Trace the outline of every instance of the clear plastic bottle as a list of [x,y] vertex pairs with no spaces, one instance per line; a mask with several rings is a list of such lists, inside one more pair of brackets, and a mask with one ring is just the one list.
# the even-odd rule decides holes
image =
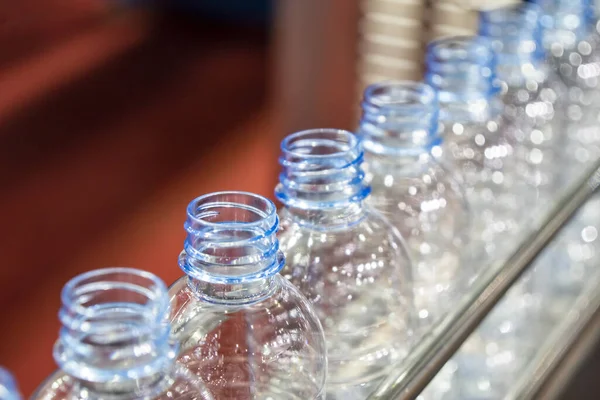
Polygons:
[[282,141],[280,163],[283,168],[275,192],[277,197],[284,205],[280,211],[281,223],[279,237],[282,249],[288,261],[282,273],[305,294],[312,303],[323,325],[327,342],[329,367],[327,389],[327,399],[364,399],[395,364],[403,359],[411,344],[411,263],[399,234],[383,216],[364,203],[371,190],[365,181],[362,168],[363,152],[356,137],[350,132],[333,129],[315,129],[292,134]]
[[302,400],[323,399],[327,368],[325,341],[322,327],[308,300],[279,273],[286,262],[276,237],[279,224],[275,206],[270,200],[254,194],[241,192],[221,192],[202,196],[189,203],[185,227],[187,234],[184,249],[179,258],[179,266],[187,274],[170,287],[173,333],[181,346],[179,361],[204,381],[214,399],[259,400],[279,399]]
[[6,369],[0,367],[0,400],[20,400],[21,396],[18,390],[17,386],[13,377]]
[[481,13],[479,34],[490,39],[492,45],[497,55],[497,75],[502,84],[502,96],[505,104],[504,115],[507,121],[505,125],[505,135],[513,137],[515,145],[515,154],[522,167],[517,172],[531,188],[531,193],[535,196],[527,196],[528,200],[534,201],[538,204],[529,204],[529,209],[536,209],[540,215],[545,215],[552,200],[561,186],[559,179],[562,172],[561,158],[565,141],[561,131],[562,114],[559,105],[560,100],[566,93],[566,87],[560,78],[546,61],[546,54],[542,42],[543,31],[541,21],[541,10],[536,4],[523,3],[518,5]]
[[442,142],[430,151],[449,170],[461,177],[467,200],[473,214],[478,216],[473,221],[472,246],[475,252],[474,258],[488,260],[506,251],[501,244],[512,242],[497,238],[518,232],[523,191],[518,188],[513,142],[503,132],[505,122],[502,116],[504,106],[500,94],[501,87],[496,77],[496,59],[490,43],[485,37],[461,36],[435,40],[428,45],[426,59],[427,69],[425,81],[437,91],[440,108],[440,120],[442,127]]
[[54,357],[60,369],[49,377],[39,388],[32,398],[47,400],[103,399],[120,400],[182,399],[191,400],[214,400],[205,389],[201,381],[175,362],[177,354],[177,346],[170,338],[170,326],[168,322],[169,300],[166,287],[162,281],[151,273],[129,268],[107,268],[93,271],[77,276],[66,284],[61,293],[62,306],[59,316],[62,326],[59,339],[54,348]]
[[[462,174],[469,204],[472,210],[474,230],[472,238],[473,253],[483,266],[494,265],[490,262],[505,260],[514,249],[510,247],[524,231],[522,224],[526,224],[531,216],[532,187],[523,177],[523,160],[518,158],[515,152],[517,144],[512,136],[507,132],[509,121],[504,115],[504,105],[501,96],[501,85],[496,76],[496,58],[489,39],[482,37],[452,37],[432,42],[428,48],[426,81],[437,89],[440,103],[440,120],[443,126],[443,141],[439,148],[431,149],[449,168]],[[457,368],[455,374],[466,386],[460,389],[465,398],[485,398],[504,382],[483,381],[490,371],[499,377],[519,363],[515,346],[524,327],[531,322],[530,291],[530,279],[514,287],[481,325],[477,334],[468,341],[455,359]],[[524,349],[531,341],[521,340]]]
[[363,114],[360,123],[359,132],[365,154],[364,168],[367,182],[373,190],[366,201],[387,217],[406,240],[414,261],[412,277],[415,307],[421,325],[427,327],[446,312],[461,296],[474,274],[474,270],[469,262],[463,262],[470,231],[470,217],[463,190],[449,171],[445,170],[433,157],[430,152],[433,147],[440,145],[437,97],[434,90],[427,84],[412,82],[389,82],[372,84],[365,91],[362,103]]

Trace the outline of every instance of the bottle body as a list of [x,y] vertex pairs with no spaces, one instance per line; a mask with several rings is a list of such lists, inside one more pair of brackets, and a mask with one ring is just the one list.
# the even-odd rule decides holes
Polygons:
[[459,299],[475,275],[475,271],[471,264],[466,262],[465,250],[468,244],[470,232],[468,209],[461,189],[450,173],[445,169],[430,155],[423,154],[419,161],[408,167],[402,168],[383,166],[369,156],[365,156],[367,178],[373,190],[368,203],[382,213],[400,232],[405,239],[413,260],[413,271],[408,279],[412,287],[412,297],[419,327],[427,328],[446,313],[455,301]]
[[442,316],[461,295],[475,274],[470,263],[464,261],[464,252],[469,240],[470,228],[470,217],[463,189],[453,175],[434,159],[430,152],[433,147],[440,144],[437,103],[434,90],[428,85],[409,82],[385,82],[367,87],[363,100],[363,116],[360,123],[359,132],[365,153],[365,164],[366,180],[372,190],[367,202],[385,216],[400,232],[412,254],[413,268],[411,279],[414,307],[420,327],[426,328]]
[[188,236],[178,262],[186,275],[173,284],[169,291],[171,302],[171,321],[173,334],[180,346],[179,363],[202,380],[215,400],[222,399],[323,399],[327,366],[325,342],[320,322],[305,297],[278,273],[285,263],[275,234],[278,228],[276,208],[269,200],[253,194],[238,192],[223,192],[203,196],[190,203],[186,225]]
[[506,120],[502,116],[503,104],[499,96],[500,87],[496,75],[496,60],[489,41],[483,37],[448,37],[428,44],[426,81],[437,91],[440,108],[440,116],[442,143],[432,149],[432,153],[441,163],[461,176],[467,200],[473,214],[478,217],[473,219],[471,243],[475,259],[489,259],[506,251],[498,237],[517,231],[521,206],[519,196],[524,195],[514,172],[518,167],[514,155],[514,141],[503,133]]
[[560,180],[562,172],[561,163],[566,142],[561,131],[563,113],[559,104],[568,89],[546,60],[546,53],[543,46],[542,10],[534,4],[524,3],[482,13],[479,34],[489,39],[497,54],[497,75],[502,84],[503,115],[506,120],[505,135],[513,139],[515,146],[515,156],[519,167],[515,172],[528,187],[527,206],[540,216],[547,212],[545,206],[564,182]]
[[460,177],[471,212],[474,216],[471,226],[471,245],[474,259],[482,258],[489,260],[507,251],[498,237],[518,230],[523,195],[526,191],[518,188],[524,183],[518,180],[515,171],[520,168],[515,156],[515,143],[513,138],[504,134],[506,121],[502,115],[503,105],[501,99],[494,96],[489,98],[485,97],[444,102],[440,103],[441,144],[432,149],[433,156],[449,170],[454,171]]
[[282,272],[311,302],[324,327],[328,356],[328,398],[360,398],[356,391],[360,387],[363,398],[389,370],[390,366],[401,361],[409,350],[412,338],[408,321],[411,319],[408,286],[403,294],[399,288],[408,284],[409,274],[402,276],[396,268],[395,262],[398,258],[398,241],[390,232],[389,223],[375,213],[366,212],[363,220],[349,228],[337,231],[324,231],[308,229],[294,222],[294,218],[285,209],[280,212],[282,222],[279,236],[283,252],[291,261]]
[[[440,104],[440,120],[443,126],[443,141],[439,149],[433,149],[432,153],[462,174],[473,217],[472,244],[476,259],[486,266],[508,258],[514,249],[506,238],[523,236],[526,225],[536,214],[532,210],[538,195],[533,181],[526,180],[530,174],[526,154],[520,155],[520,151],[527,152],[527,147],[521,144],[508,115],[501,95],[501,84],[497,78],[496,59],[490,39],[482,37],[457,37],[438,40],[429,44],[427,81],[438,89]],[[525,359],[519,351],[514,351],[516,344],[530,347],[536,345],[530,340],[525,340],[522,332],[530,323],[533,309],[527,300],[531,298],[531,281],[525,279],[514,287],[481,325],[476,336],[469,340],[455,358],[456,376],[461,376],[459,390],[467,397],[485,395],[489,390],[481,390],[476,386],[480,377],[511,370]],[[488,382],[494,390],[495,383]]]
[[560,99],[566,92],[566,88],[558,78],[552,78],[553,74],[550,69],[545,68],[535,72],[539,78],[529,78],[525,87],[507,87],[504,95],[506,124],[506,134],[514,140],[515,146],[515,156],[521,167],[518,171],[519,176],[527,186],[529,194],[527,198],[530,206],[536,206],[536,215],[540,216],[549,210],[544,208],[556,191],[564,187],[561,168],[566,141],[561,131],[563,117],[560,105]]
[[289,282],[278,275],[273,278],[271,292],[264,300],[242,305],[220,304],[203,300],[195,294],[194,283],[187,277],[180,278],[170,289],[174,308],[172,319],[174,334],[181,346],[179,361],[195,374],[201,377],[214,399],[280,399],[285,400],[324,399],[323,381],[318,380],[324,367],[323,357],[325,350],[318,322],[308,303]]
[[280,210],[281,226],[278,236],[288,263],[282,272],[311,302],[324,327],[328,356],[327,399],[365,399],[394,365],[401,361],[410,347],[411,335],[410,262],[399,234],[383,216],[363,203],[368,191],[364,184],[361,166],[362,154],[357,139],[349,132],[333,130],[314,130],[296,133],[285,139],[282,145],[283,153],[280,161],[284,168],[275,194],[286,205]]

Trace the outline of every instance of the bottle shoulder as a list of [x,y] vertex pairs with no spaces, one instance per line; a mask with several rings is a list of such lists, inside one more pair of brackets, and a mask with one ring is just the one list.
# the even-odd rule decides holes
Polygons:
[[72,398],[73,380],[72,378],[65,374],[61,370],[57,370],[44,380],[31,397],[32,400],[67,400]]
[[367,199],[367,203],[372,203],[372,197],[377,197],[382,195],[391,196],[404,200],[405,197],[413,197],[425,201],[443,196],[449,198],[462,198],[463,190],[456,176],[431,155],[406,168],[390,168],[372,163],[365,166],[367,180],[372,188],[371,196]]
[[[326,373],[326,350],[323,329],[316,314],[307,299],[282,276],[276,275],[277,286],[270,296],[250,304],[224,304],[212,303],[201,298],[187,283],[184,277],[171,286],[171,299],[174,309],[171,318],[174,338],[178,341],[180,348],[178,361],[202,379],[209,391],[217,398],[247,398],[249,389],[263,394],[259,398],[271,398],[314,399],[323,391]],[[275,376],[273,382],[267,380],[269,376]],[[289,394],[284,394],[287,386]]]
[[203,297],[197,293],[190,283],[190,278],[186,276],[179,278],[169,289],[169,293],[171,305],[171,320],[176,319],[178,315],[194,310],[195,313],[204,312],[214,314],[230,314],[238,312],[249,314],[254,313],[261,313],[267,310],[278,307],[283,304],[287,307],[296,306],[302,309],[310,308],[306,300],[298,290],[297,288],[292,285],[280,274],[276,274],[271,279],[273,280],[272,289],[268,294],[259,300],[248,302],[220,302],[212,301]]
[[242,325],[257,323],[255,332],[267,325],[281,327],[286,320],[293,319],[297,321],[302,320],[303,332],[318,337],[320,328],[319,322],[308,301],[288,280],[278,274],[273,277],[275,283],[274,288],[268,296],[260,300],[249,303],[218,303],[207,300],[198,295],[188,283],[188,277],[182,277],[172,285],[169,291],[172,311],[170,317],[173,335],[181,342],[193,337],[196,339],[221,330],[227,325],[236,324],[236,320],[241,321]]
[[[365,205],[367,217],[360,222],[343,230],[321,231],[307,228],[290,220],[283,219],[278,234],[281,249],[286,257],[286,264],[281,273],[287,278],[298,275],[298,268],[308,267],[317,270],[321,267],[331,271],[333,275],[339,275],[340,280],[354,279],[357,274],[366,277],[385,276],[399,279],[407,274],[412,264],[407,249],[405,242],[399,232],[384,215],[369,205]],[[297,279],[292,279],[292,283],[299,286]],[[311,270],[304,270],[301,275],[306,273],[310,274]],[[367,267],[368,272],[364,271]]]

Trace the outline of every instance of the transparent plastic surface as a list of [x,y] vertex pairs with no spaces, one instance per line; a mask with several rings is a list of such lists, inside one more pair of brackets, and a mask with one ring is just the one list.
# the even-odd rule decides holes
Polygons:
[[[485,249],[480,255],[488,264],[501,258],[511,251],[511,240],[506,240],[507,235],[518,238],[535,214],[531,210],[539,196],[526,155],[527,145],[515,134],[518,129],[505,114],[506,109],[500,97],[500,82],[496,75],[496,58],[492,50],[493,42],[483,37],[460,37],[440,40],[430,43],[428,57],[428,82],[437,83],[441,105],[441,120],[444,126],[444,139],[448,144],[442,142],[440,154],[442,162],[446,162],[464,175],[468,201],[474,215],[473,246]],[[471,348],[455,361],[461,366],[460,372],[469,376],[475,382],[482,366],[492,363],[481,346],[491,341],[501,347],[519,340],[519,333],[528,323],[528,317],[532,311],[530,304],[525,301],[531,292],[530,280],[523,280],[512,288],[496,311],[483,322],[479,330],[482,340],[471,342]],[[512,369],[523,360],[517,358],[504,361],[496,367]],[[492,20],[497,15],[488,15],[487,20]],[[487,24],[484,29],[494,30]],[[463,81],[463,86],[459,85],[456,80]]]
[[410,291],[411,265],[406,249],[398,233],[382,215],[364,204],[370,190],[364,181],[364,174],[361,168],[363,153],[355,136],[346,131],[323,129],[299,132],[287,137],[282,143],[280,184],[276,187],[276,196],[284,205],[280,212],[281,225],[278,237],[288,262],[282,273],[306,295],[313,305],[323,325],[327,342],[329,368],[327,390],[327,399],[364,399],[381,379],[388,374],[393,365],[403,359],[411,344],[411,324],[414,313]]
[[478,217],[473,220],[472,248],[476,251],[475,258],[488,260],[493,259],[504,250],[500,247],[506,242],[498,239],[519,229],[521,203],[526,192],[518,187],[521,183],[514,171],[519,168],[514,153],[515,148],[512,139],[504,134],[505,122],[502,116],[503,104],[500,96],[500,86],[496,76],[496,60],[489,41],[483,37],[447,37],[428,44],[426,81],[437,91],[440,105],[440,120],[442,127],[442,142],[430,151],[447,168],[461,178],[472,213]]
[[502,96],[505,106],[503,115],[507,121],[504,134],[514,139],[515,154],[521,168],[516,171],[528,185],[532,196],[527,196],[531,203],[527,205],[539,209],[549,202],[561,184],[562,168],[561,159],[566,141],[560,129],[563,115],[559,102],[566,94],[567,88],[560,78],[546,61],[546,54],[542,42],[543,32],[541,20],[541,9],[533,3],[523,3],[518,5],[482,13],[479,34],[489,38],[497,56],[497,75],[502,84]]
[[0,400],[20,400],[21,397],[14,379],[10,373],[5,369],[0,367]]
[[203,196],[190,203],[185,227],[187,232],[184,251],[180,254],[179,263],[186,275],[170,287],[173,333],[181,346],[179,362],[201,379],[214,399],[288,399],[303,400],[323,398],[327,367],[325,341],[322,327],[308,300],[279,273],[285,262],[276,237],[278,222],[275,205],[270,201],[257,195],[239,192],[223,192]]
[[453,175],[439,164],[430,153],[431,149],[441,143],[438,126],[438,106],[434,90],[429,85],[413,82],[385,82],[369,86],[365,92],[362,104],[363,112],[359,132],[365,154],[366,182],[373,188],[367,202],[386,216],[405,238],[414,260],[412,280],[415,307],[420,326],[427,327],[444,314],[462,294],[475,274],[471,263],[466,261],[466,248],[469,240],[471,218],[464,196],[464,192]]
[[61,295],[62,305],[59,315],[62,325],[59,339],[54,347],[54,357],[60,369],[45,381],[32,398],[48,400],[103,399],[188,399],[209,400],[214,399],[205,389],[200,380],[175,363],[178,348],[170,339],[170,326],[167,322],[169,305],[166,286],[156,276],[143,271],[124,268],[112,268],[88,272],[73,279],[65,285]]
[[[532,375],[538,365],[552,363],[552,352],[565,346],[564,339],[561,334],[568,333],[570,326],[563,326],[570,321],[578,321],[577,315],[584,315],[586,307],[597,307],[597,301],[590,301],[597,295],[600,284],[600,272],[597,267],[600,257],[600,239],[597,234],[600,229],[600,214],[598,210],[600,196],[596,194],[584,204],[571,221],[567,224],[544,250],[530,270],[520,279],[536,282],[531,293],[521,298],[523,302],[535,303],[537,307],[529,309],[528,324],[521,327],[514,340],[498,342],[483,335],[480,328],[470,337],[419,397],[420,400],[453,400],[522,398],[517,389],[538,378]],[[489,315],[487,319],[495,319],[499,310],[507,308],[500,302]]]
[[560,106],[565,111],[561,128],[567,140],[564,147],[564,156],[568,162],[563,171],[566,179],[578,171],[586,164],[600,155],[600,42],[599,25],[590,0],[546,0],[537,2],[542,6],[544,13],[542,20],[546,28],[545,45],[549,52],[550,60],[567,87],[567,93],[562,99]]

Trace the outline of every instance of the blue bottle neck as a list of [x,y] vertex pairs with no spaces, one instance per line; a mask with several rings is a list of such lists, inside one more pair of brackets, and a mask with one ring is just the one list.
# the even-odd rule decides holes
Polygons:
[[499,101],[501,86],[496,76],[496,58],[489,40],[483,37],[468,36],[446,38],[434,41],[428,45],[426,58],[427,70],[425,77],[425,82],[432,86],[437,92],[440,111],[440,121],[456,120],[477,122],[494,118],[500,112]]
[[481,13],[479,32],[481,36],[488,38],[497,56],[497,77],[509,87],[521,87],[528,81],[539,81],[545,79],[544,62],[546,55],[542,42],[543,32],[541,21],[542,11],[536,4],[524,3],[517,5]]
[[169,383],[168,376],[174,365],[177,347],[170,339],[170,326],[168,322],[169,300],[166,287],[160,279],[147,272],[125,268],[110,268],[85,273],[75,278],[65,285],[61,295],[62,305],[59,316],[62,326],[59,339],[54,347],[54,357],[61,370],[74,379],[74,387],[85,394],[85,398],[101,398],[105,396],[119,394],[125,396],[146,391],[148,395],[159,394]]
[[296,133],[289,136],[282,142],[282,153],[279,160],[282,167],[279,182],[275,190],[276,197],[282,203],[289,214],[298,222],[316,229],[327,229],[336,226],[354,223],[363,216],[363,200],[370,194],[370,187],[364,182],[364,173],[362,169],[363,151],[356,137],[350,132],[332,129],[315,129]]
[[211,302],[236,304],[254,302],[267,296],[274,288],[275,282],[273,278],[284,266],[284,259],[276,235],[279,223],[275,205],[268,199],[254,194],[242,192],[219,192],[200,197],[191,202],[188,207],[185,228],[187,232],[184,249],[179,258],[179,265],[189,278],[189,285],[197,296]]
[[433,147],[440,144],[441,138],[438,132],[438,114],[439,110],[435,91],[429,85],[413,82],[395,82],[391,81],[371,85],[365,91],[362,103],[363,114],[359,124],[359,134],[363,148],[367,156],[381,160],[400,164],[413,162],[424,154],[428,154]]

